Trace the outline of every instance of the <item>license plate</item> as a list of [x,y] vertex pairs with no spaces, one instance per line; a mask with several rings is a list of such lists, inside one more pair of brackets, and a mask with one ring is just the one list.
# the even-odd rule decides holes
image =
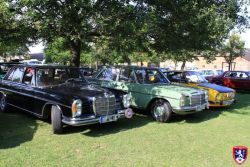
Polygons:
[[230,105],[233,103],[230,101],[223,101],[223,105],[227,105],[225,106]]
[[115,121],[117,121],[118,117],[116,115],[113,115],[109,116],[102,116],[99,118],[99,122],[102,123],[110,122]]
[[196,111],[202,111],[203,110],[203,106],[197,106],[196,109]]

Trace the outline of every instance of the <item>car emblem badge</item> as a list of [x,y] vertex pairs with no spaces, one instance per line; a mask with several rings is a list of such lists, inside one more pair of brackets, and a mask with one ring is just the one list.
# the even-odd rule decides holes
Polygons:
[[239,165],[243,164],[246,160],[248,155],[248,148],[244,146],[234,146],[233,149],[233,157],[236,163],[240,164]]

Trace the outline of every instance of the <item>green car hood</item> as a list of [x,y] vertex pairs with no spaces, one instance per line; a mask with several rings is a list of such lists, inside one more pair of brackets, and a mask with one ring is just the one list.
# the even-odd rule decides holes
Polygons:
[[175,98],[179,98],[183,95],[187,96],[191,96],[191,95],[196,93],[200,93],[202,90],[194,88],[187,87],[179,85],[169,84],[171,85],[154,85],[153,88],[154,86],[154,91],[151,93],[157,94],[155,95],[166,96],[170,97],[170,95],[174,97]]

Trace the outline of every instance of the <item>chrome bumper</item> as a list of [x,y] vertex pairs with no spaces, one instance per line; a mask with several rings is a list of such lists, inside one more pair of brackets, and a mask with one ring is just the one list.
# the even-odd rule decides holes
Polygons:
[[184,115],[193,113],[203,111],[201,110],[207,109],[209,108],[209,104],[207,103],[203,103],[205,104],[194,106],[189,106],[181,107],[173,108],[173,111],[177,114],[179,114]]
[[[84,117],[77,118],[67,117],[63,116],[62,121],[65,124],[73,126],[78,126],[91,124],[102,123],[111,122],[116,121],[121,118],[130,118],[132,117],[133,113],[132,109],[128,108],[127,109],[119,110],[118,109],[117,114],[108,115],[100,116],[91,115],[87,117],[82,118]],[[132,115],[129,116],[131,117],[126,116],[128,115],[128,112],[132,112]],[[104,118],[106,119],[103,119]]]
[[228,106],[235,102],[235,99],[230,100],[222,101],[222,103],[221,104],[225,106]]

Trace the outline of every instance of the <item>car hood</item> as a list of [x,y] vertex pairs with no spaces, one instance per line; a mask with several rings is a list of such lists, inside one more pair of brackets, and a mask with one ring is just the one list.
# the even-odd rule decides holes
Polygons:
[[93,97],[105,97],[110,95],[114,95],[111,92],[105,89],[89,84],[71,83],[67,83],[69,84],[63,84],[55,86],[44,88],[49,92],[54,92],[52,93],[63,95],[67,97],[74,98],[78,98],[89,99]]
[[196,88],[192,88],[177,84],[171,84],[169,85],[156,85],[155,84],[154,89],[159,91],[158,92],[157,94],[164,96],[170,96],[170,93],[173,97],[174,98],[180,98],[182,95],[191,96],[192,94],[201,93],[204,91]]
[[206,88],[213,89],[221,93],[227,93],[235,91],[234,90],[230,88],[214,84],[210,83],[203,83],[196,85],[202,87]]

